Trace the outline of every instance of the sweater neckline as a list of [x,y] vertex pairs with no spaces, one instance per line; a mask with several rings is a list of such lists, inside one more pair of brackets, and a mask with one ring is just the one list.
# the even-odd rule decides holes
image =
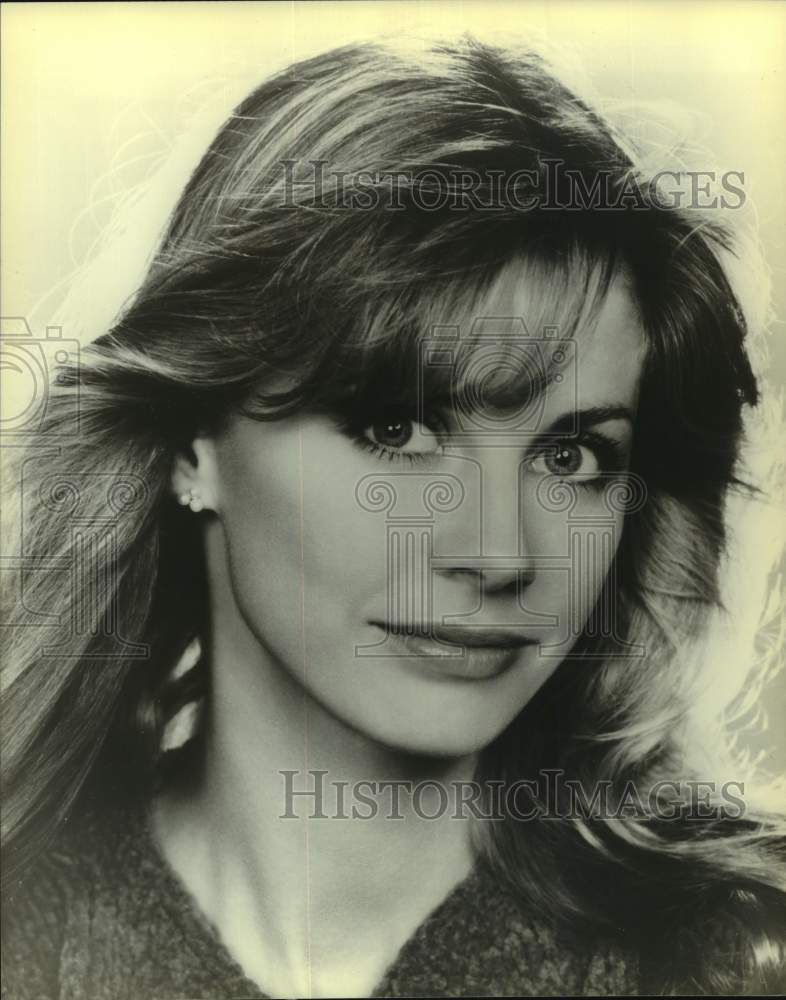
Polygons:
[[[271,1000],[270,995],[249,976],[224,942],[218,928],[207,916],[159,848],[153,829],[150,801],[140,799],[130,804],[120,820],[123,840],[132,844],[136,859],[158,886],[160,905],[180,926],[191,941],[197,954],[210,956],[211,972],[217,979],[231,979],[236,995]],[[430,930],[441,922],[442,913],[460,908],[466,897],[476,898],[483,888],[482,862],[477,857],[472,868],[425,917],[404,942],[370,994],[370,999],[389,996],[389,984],[396,974],[401,957],[429,935]]]
[[244,994],[270,1000],[270,995],[262,990],[258,983],[251,979],[226,946],[217,927],[206,915],[159,848],[154,835],[149,803],[145,799],[136,803],[133,809],[133,822],[142,856],[141,860],[149,869],[161,889],[160,896],[162,907],[183,926],[185,933],[194,943],[196,949],[204,954],[211,954],[218,975],[230,976],[237,981]]

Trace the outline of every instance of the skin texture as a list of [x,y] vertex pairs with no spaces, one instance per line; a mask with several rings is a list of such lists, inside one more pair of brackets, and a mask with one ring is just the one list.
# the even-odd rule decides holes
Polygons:
[[[417,465],[368,452],[368,443],[390,442],[385,423],[370,419],[362,447],[325,416],[306,415],[267,424],[236,417],[219,436],[194,440],[195,463],[181,456],[172,475],[175,494],[196,488],[208,513],[203,517],[210,599],[204,639],[213,677],[205,729],[205,771],[198,789],[165,789],[153,804],[152,819],[160,850],[248,976],[271,996],[368,997],[406,940],[472,868],[471,824],[452,819],[458,784],[474,775],[478,751],[506,728],[558,665],[602,587],[614,549],[581,571],[578,605],[570,605],[571,574],[541,561],[567,552],[568,513],[544,509],[536,491],[549,470],[532,434],[501,434],[497,423],[463,437],[427,426],[405,429],[403,449],[427,453]],[[365,476],[395,484],[397,511],[422,513],[423,480],[452,474],[464,490],[461,504],[431,517],[434,563],[430,598],[415,587],[409,621],[480,623],[526,633],[536,641],[515,651],[505,670],[487,677],[480,661],[439,659],[402,655],[357,655],[356,646],[385,643],[383,623],[405,606],[389,604],[388,522],[386,513],[359,503]],[[594,327],[578,331],[577,377],[550,384],[535,430],[539,435],[567,413],[604,405],[634,410],[645,341],[634,305],[621,278],[614,281]],[[312,769],[326,772],[323,812],[336,817],[339,781],[350,791],[359,782],[439,782],[449,800],[438,820],[423,819],[404,792],[398,820],[391,821],[387,794],[379,797],[379,812],[361,821],[313,820],[313,794],[285,801],[281,771],[295,770],[298,791],[313,789]],[[522,317],[534,329],[521,276],[511,271],[492,288],[480,314]],[[598,490],[577,490],[574,513],[599,520],[618,542],[623,515],[609,513]],[[595,429],[616,440],[624,462],[633,438],[631,421],[616,418]],[[597,469],[595,452],[582,448],[569,454],[589,475]],[[425,815],[436,811],[428,795],[420,804]]]

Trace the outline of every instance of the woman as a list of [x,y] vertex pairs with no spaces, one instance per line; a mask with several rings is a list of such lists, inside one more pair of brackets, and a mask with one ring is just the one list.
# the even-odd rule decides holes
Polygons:
[[[252,92],[217,135],[185,188],[141,287],[112,327],[60,373],[17,479],[22,500],[22,578],[5,688],[6,989],[10,997],[485,995],[776,991],[783,977],[783,818],[751,796],[716,706],[700,646],[717,608],[727,500],[738,479],[744,414],[759,398],[746,347],[752,335],[731,277],[730,237],[717,216],[677,198],[602,117],[562,84],[538,54],[466,40],[410,54],[380,43],[347,47],[292,66]],[[68,445],[47,453],[55,430]]]

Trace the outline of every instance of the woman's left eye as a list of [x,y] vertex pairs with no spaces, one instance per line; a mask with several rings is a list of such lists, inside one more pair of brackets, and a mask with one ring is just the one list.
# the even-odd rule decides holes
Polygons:
[[572,442],[557,442],[554,446],[544,451],[530,462],[530,467],[536,472],[564,477],[580,474],[582,478],[591,477],[600,473],[601,469],[598,458],[592,448]]

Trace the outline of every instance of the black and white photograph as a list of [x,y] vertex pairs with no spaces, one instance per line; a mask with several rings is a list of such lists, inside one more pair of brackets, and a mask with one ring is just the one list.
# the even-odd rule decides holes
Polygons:
[[566,996],[783,996],[786,983],[786,3],[760,0],[476,0],[10,3],[2,4],[0,328],[1,656],[2,1000],[216,1000]]

